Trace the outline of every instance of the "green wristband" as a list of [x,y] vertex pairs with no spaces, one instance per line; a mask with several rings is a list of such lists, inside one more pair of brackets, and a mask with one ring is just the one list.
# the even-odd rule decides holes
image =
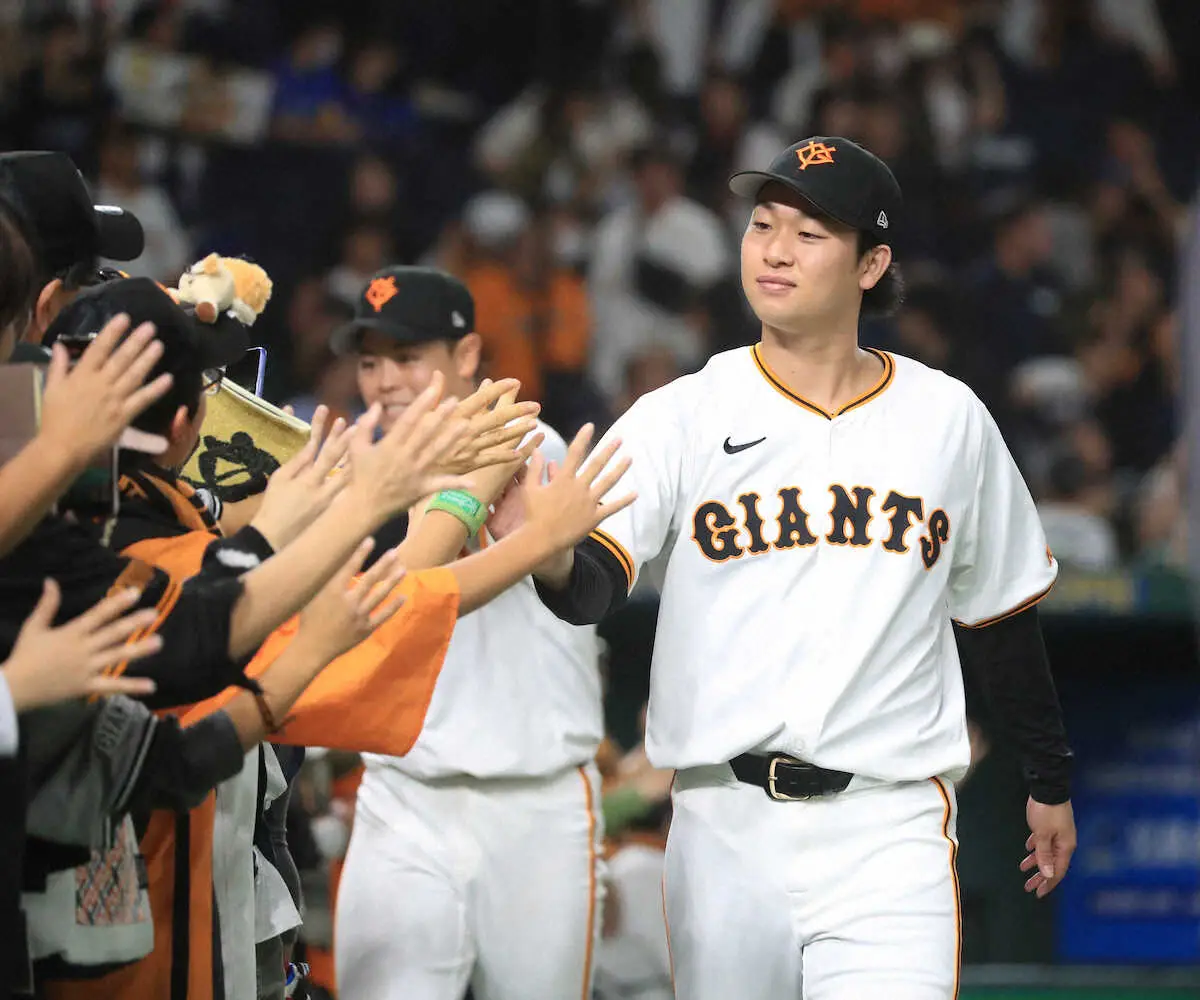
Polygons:
[[440,491],[433,496],[426,507],[426,511],[439,510],[449,514],[461,521],[468,528],[468,537],[474,537],[487,519],[488,507],[468,492],[461,490]]

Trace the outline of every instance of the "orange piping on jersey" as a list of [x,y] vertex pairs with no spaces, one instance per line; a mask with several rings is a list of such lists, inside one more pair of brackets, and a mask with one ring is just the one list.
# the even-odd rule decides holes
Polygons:
[[632,558],[623,546],[609,534],[597,528],[592,531],[590,537],[608,549],[620,563],[625,573],[627,580],[627,589],[631,589],[634,581],[634,562]]
[[761,374],[771,386],[791,401],[829,420],[864,404],[882,393],[890,385],[895,373],[894,359],[886,352],[870,348],[865,349],[879,359],[883,365],[884,371],[877,384],[865,393],[847,403],[832,413],[792,391],[766,364],[761,355],[758,343],[751,347],[752,357]]
[[932,781],[944,801],[944,813],[942,833],[949,845],[949,857],[954,896],[955,920],[955,962],[954,985],[952,1000],[957,1000],[959,994],[961,967],[962,922],[961,913],[961,898],[959,881],[957,873],[957,845],[949,830],[952,813],[950,798],[940,779],[933,778]]
[[672,944],[667,911],[666,890],[666,871],[665,864],[661,882],[662,888],[662,903],[666,941],[668,949],[669,972],[672,990],[670,995],[677,996]]
[[995,624],[1021,613],[1039,603],[1053,589],[1056,579],[1042,591],[1025,600],[1012,609],[995,616],[988,618],[973,624],[967,624],[956,620],[956,624],[968,629],[979,629]]
[[591,994],[592,965],[596,927],[597,893],[597,855],[595,839],[596,833],[596,816],[592,786],[588,773],[581,765],[578,769],[585,791],[585,800],[588,817],[588,862],[589,894],[586,948],[581,991],[581,1000],[588,1000]]

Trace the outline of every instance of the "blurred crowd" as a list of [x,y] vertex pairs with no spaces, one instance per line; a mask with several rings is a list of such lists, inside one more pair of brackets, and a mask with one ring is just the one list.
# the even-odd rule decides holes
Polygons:
[[847,134],[883,157],[899,177],[907,202],[895,249],[909,283],[906,309],[864,330],[864,342],[910,355],[965,379],[995,413],[1041,506],[1052,547],[1063,564],[1101,572],[1126,564],[1178,566],[1181,558],[1177,264],[1200,138],[1195,67],[1200,31],[1185,2],[1166,0],[904,0],[653,0],[504,4],[362,3],[348,17],[328,3],[189,1],[9,4],[0,47],[0,141],[11,147],[65,149],[95,182],[97,195],[135,210],[149,234],[144,267],[174,275],[196,245],[250,254],[275,276],[284,305],[265,320],[271,393],[307,411],[319,400],[348,413],[358,407],[351,370],[328,353],[328,334],[348,311],[362,280],[388,262],[432,262],[465,278],[475,296],[491,369],[519,378],[562,431],[621,412],[637,396],[758,335],[741,299],[734,252],[745,214],[723,184],[731,170],[762,165],[773,151],[807,134]]

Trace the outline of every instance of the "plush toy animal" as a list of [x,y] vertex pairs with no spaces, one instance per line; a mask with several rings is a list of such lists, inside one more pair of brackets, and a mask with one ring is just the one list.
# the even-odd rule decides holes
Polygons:
[[228,313],[246,326],[251,326],[262,312],[271,296],[273,284],[266,272],[258,265],[242,259],[225,257],[212,253],[194,265],[180,277],[176,294],[177,300],[193,305],[196,318],[206,323],[213,323],[222,313]]

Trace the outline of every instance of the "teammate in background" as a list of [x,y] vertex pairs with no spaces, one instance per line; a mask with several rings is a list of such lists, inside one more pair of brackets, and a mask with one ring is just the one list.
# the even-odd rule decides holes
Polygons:
[[[336,958],[339,998],[349,1000],[460,1000],[469,985],[476,1000],[553,1000],[590,995],[593,946],[599,932],[598,861],[600,840],[599,779],[592,761],[602,735],[601,691],[595,630],[568,626],[544,609],[528,579],[457,623],[420,737],[403,759],[368,755],[337,901]],[[385,424],[400,417],[437,371],[445,376],[447,393],[471,393],[480,363],[481,338],[475,332],[474,301],[465,286],[445,273],[401,266],[378,273],[364,290],[355,321],[338,334],[334,348],[358,354],[358,384],[366,405],[382,404]],[[548,425],[539,424],[546,459],[562,463],[565,443]],[[382,532],[392,546],[408,525],[403,519]]]
[[883,161],[842,137],[813,137],[786,149],[765,171],[735,175],[730,187],[755,203],[742,243],[742,287],[763,328],[759,344],[717,355],[704,368],[638,400],[609,433],[624,440],[638,501],[538,573],[541,598],[567,621],[594,622],[620,603],[650,559],[662,591],[651,682],[647,750],[656,767],[678,768],[666,862],[665,893],[676,989],[682,1000],[771,1000],[802,995],[810,1000],[946,1000],[958,991],[959,949],[954,784],[970,763],[963,688],[952,623],[964,628],[963,647],[1022,752],[1029,785],[1026,889],[1044,897],[1064,877],[1076,840],[1068,785],[1071,759],[1034,607],[1058,574],[1029,494],[988,411],[964,384],[912,360],[858,347],[859,315],[895,306],[900,285],[887,241],[899,218],[901,190]]

